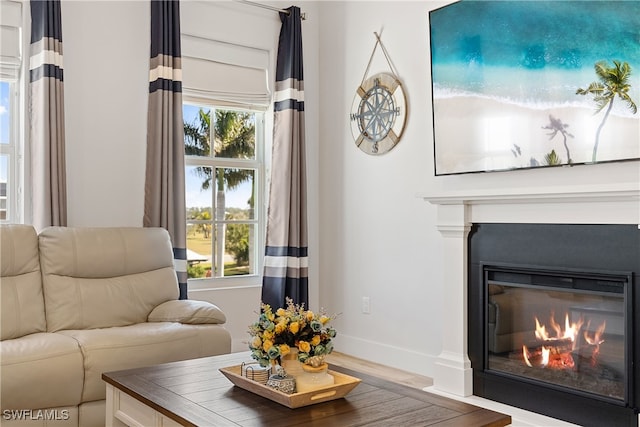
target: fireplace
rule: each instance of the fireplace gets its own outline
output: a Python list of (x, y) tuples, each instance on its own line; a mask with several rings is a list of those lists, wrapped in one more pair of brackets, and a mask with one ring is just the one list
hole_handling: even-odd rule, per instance
[[(640, 380), (637, 363), (640, 347), (637, 330), (632, 333), (626, 345), (631, 354), (624, 356), (636, 363), (632, 371), (627, 372), (634, 386), (624, 383), (626, 396), (622, 399), (593, 399), (591, 394), (575, 391), (567, 384), (553, 384), (541, 390), (535, 378), (514, 382), (509, 373), (485, 371), (485, 367), (474, 350), (475, 340), (484, 336), (484, 324), (471, 322), (471, 316), (481, 316), (468, 305), (484, 291), (483, 284), (471, 286), (471, 280), (484, 280), (476, 257), (471, 264), (470, 240), (475, 238), (481, 225), (486, 230), (493, 226), (524, 227), (528, 225), (550, 225), (568, 229), (594, 228), (563, 239), (563, 234), (556, 234), (558, 244), (550, 250), (534, 244), (539, 234), (533, 233), (518, 237), (520, 250), (516, 251), (498, 241), (489, 239), (487, 247), (492, 248), (494, 257), (484, 257), (481, 265), (492, 267), (512, 266), (548, 270), (554, 273), (579, 266), (578, 270), (586, 270), (615, 275), (616, 280), (632, 271), (631, 284), (620, 285), (630, 292), (632, 308), (627, 308), (627, 319), (640, 324), (638, 317), (640, 272), (637, 267), (622, 265), (619, 260), (632, 258), (639, 259), (640, 233), (640, 184), (633, 173), (628, 183), (593, 185), (570, 185), (540, 188), (528, 188), (457, 190), (441, 190), (422, 195), (423, 199), (437, 208), (436, 226), (441, 236), (443, 297), (441, 351), (434, 361), (433, 376), (434, 384), (429, 391), (460, 399), (466, 402), (499, 410), (490, 401), (507, 402), (510, 406), (527, 408), (528, 412), (514, 410), (515, 420), (534, 425), (549, 425), (549, 419), (536, 414), (545, 414), (559, 419), (563, 417), (547, 409), (566, 403), (570, 409), (564, 411), (593, 415), (593, 425), (609, 415), (609, 409), (614, 414), (599, 425), (638, 425), (638, 417), (633, 418), (634, 407), (638, 407), (638, 387)], [(606, 239), (608, 226), (621, 227), (629, 257), (618, 257), (624, 246)], [(605, 245), (596, 261), (586, 266), (576, 262), (587, 259), (585, 252), (596, 241)], [(502, 387), (501, 396), (494, 396), (494, 382)], [(607, 323), (611, 334), (616, 322), (610, 319)], [(563, 256), (543, 256), (559, 252), (561, 247)], [(516, 397), (523, 389), (528, 390), (524, 397)], [(482, 303), (486, 302), (489, 295), (487, 290)], [(625, 294), (625, 303), (629, 303), (629, 294)], [(548, 319), (539, 319), (541, 323), (549, 323)], [(481, 384), (478, 376), (484, 376)]]
[(483, 291), (486, 307), (484, 314), (485, 338), (483, 355), (485, 371), (534, 384), (549, 386), (596, 397), (616, 403), (627, 404), (629, 400), (631, 366), (629, 354), (630, 344), (629, 336), (631, 316), (627, 304), (631, 287), (631, 275), (580, 271), (573, 272), (552, 270), (530, 267), (483, 265)]
[(636, 277), (640, 277), (640, 232), (636, 225), (521, 224), (474, 224), (469, 235), (469, 326), (469, 355), (473, 371), (473, 391), (476, 395), (582, 425), (637, 426), (637, 394), (639, 354), (633, 320), (638, 312), (638, 299), (634, 300)]

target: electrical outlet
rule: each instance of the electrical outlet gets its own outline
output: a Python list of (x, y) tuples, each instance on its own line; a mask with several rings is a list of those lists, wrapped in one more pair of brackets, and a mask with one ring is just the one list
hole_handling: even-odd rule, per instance
[(368, 297), (363, 297), (362, 300), (362, 313), (365, 314), (370, 314), (370, 298)]

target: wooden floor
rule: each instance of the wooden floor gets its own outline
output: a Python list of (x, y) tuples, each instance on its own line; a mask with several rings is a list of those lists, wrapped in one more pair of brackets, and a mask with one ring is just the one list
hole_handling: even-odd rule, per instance
[(433, 380), (428, 377), (371, 362), (334, 351), (326, 359), (329, 363), (368, 374), (411, 387), (421, 389), (428, 387), (433, 385)]

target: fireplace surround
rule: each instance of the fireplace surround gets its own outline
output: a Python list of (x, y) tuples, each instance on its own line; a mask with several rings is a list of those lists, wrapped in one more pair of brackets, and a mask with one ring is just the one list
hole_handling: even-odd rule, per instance
[(469, 236), (475, 224), (572, 224), (577, 225), (606, 224), (631, 226), (636, 232), (640, 219), (640, 186), (636, 181), (624, 184), (584, 185), (503, 190), (445, 191), (420, 195), (425, 200), (437, 207), (436, 226), (441, 235), (443, 277), (443, 320), (442, 349), (435, 361), (433, 376), (434, 382), (433, 391), (462, 398), (474, 396), (474, 372), (469, 355), (468, 293), (469, 289)]

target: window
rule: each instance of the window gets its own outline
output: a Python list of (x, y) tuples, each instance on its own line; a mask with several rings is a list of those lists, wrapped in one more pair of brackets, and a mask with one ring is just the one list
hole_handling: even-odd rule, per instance
[(232, 279), (255, 278), (261, 270), (259, 251), (263, 248), (264, 222), (263, 202), (264, 196), (264, 112), (255, 110), (222, 108), (207, 104), (185, 95), (183, 107), (186, 167), (185, 171), (186, 201), (188, 278), (193, 279), (209, 279), (227, 284)]
[[(185, 168), (187, 235), (187, 266), (190, 288), (214, 287), (240, 284), (250, 286), (261, 284), (265, 228), (265, 147), (266, 143), (265, 114), (271, 107), (269, 70), (273, 60), (271, 51), (217, 38), (215, 29), (199, 30), (197, 35), (185, 33), (186, 25), (181, 36), (183, 99), (183, 117), (185, 129)], [(184, 7), (196, 15), (203, 13), (197, 2), (190, 2)]]
[(17, 1), (0, 0), (0, 41), (1, 45), (0, 66), (0, 222), (20, 222), (22, 216), (20, 210), (21, 189), (20, 178), (22, 171), (22, 157), (20, 153), (19, 110), (18, 93), (21, 82), (20, 77), (22, 42), (22, 4)]
[(13, 221), (16, 216), (15, 207), (17, 189), (15, 175), (16, 157), (15, 118), (16, 114), (15, 101), (15, 84), (4, 80), (0, 80), (0, 221), (5, 222)]

